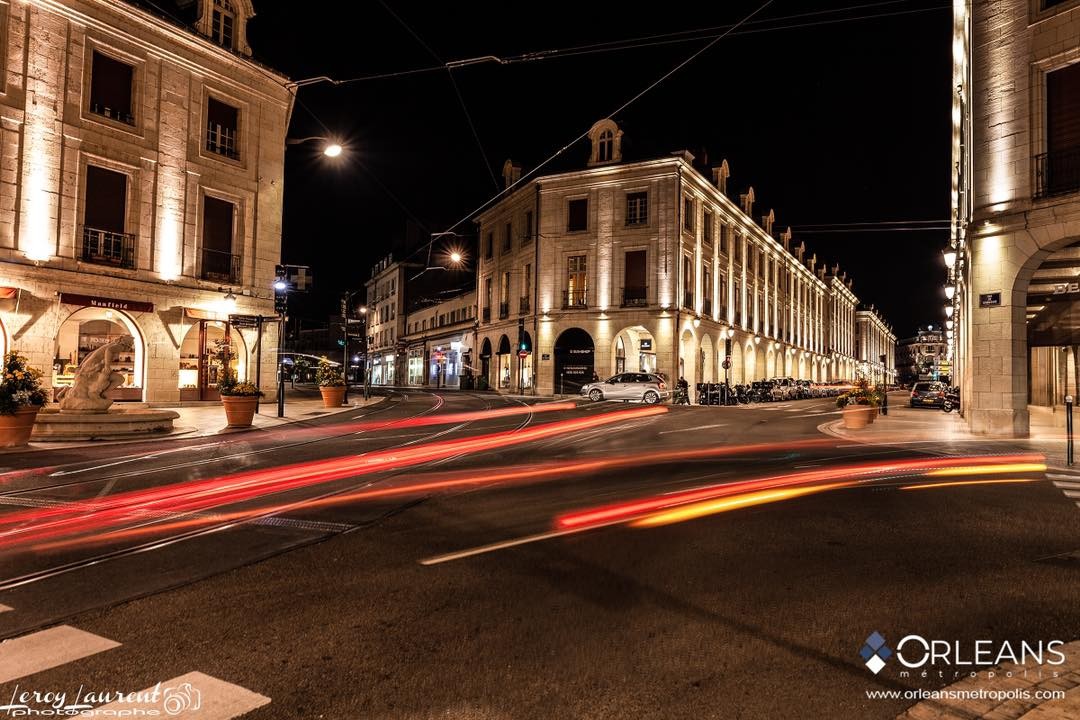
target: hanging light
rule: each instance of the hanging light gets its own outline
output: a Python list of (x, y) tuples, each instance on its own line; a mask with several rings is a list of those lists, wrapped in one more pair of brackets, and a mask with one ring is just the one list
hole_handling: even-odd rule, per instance
[(948, 245), (942, 252), (946, 267), (951, 270), (954, 266), (957, 258), (957, 253), (955, 249)]
[(951, 305), (946, 305), (945, 308), (945, 314), (947, 318), (951, 318), (953, 314), (954, 310), (953, 306)]
[(944, 289), (947, 299), (951, 301), (954, 297), (956, 286), (950, 283), (945, 286)]
[(952, 330), (954, 325), (954, 321), (950, 319), (946, 321), (946, 327), (948, 330)]

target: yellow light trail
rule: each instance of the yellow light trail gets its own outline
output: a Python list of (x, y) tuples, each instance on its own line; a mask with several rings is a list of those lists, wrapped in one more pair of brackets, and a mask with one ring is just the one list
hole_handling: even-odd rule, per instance
[(1029, 472), (1046, 472), (1046, 463), (1014, 463), (1010, 464), (950, 467), (927, 471), (926, 476), (952, 476), (982, 474), (1024, 473)]
[(747, 507), (781, 501), (803, 496), (856, 485), (854, 481), (813, 485), (799, 487), (752, 492), (719, 499), (682, 506), (672, 510), (652, 514), (630, 523), (632, 527), (653, 527), (681, 522), (709, 515)]
[(932, 483), (926, 483), (901, 486), (899, 490), (914, 490), (975, 485), (1011, 484), (1022, 483), (1038, 482), (1040, 478), (1013, 478), (1009, 479), (991, 479), (981, 480), (951, 481)]

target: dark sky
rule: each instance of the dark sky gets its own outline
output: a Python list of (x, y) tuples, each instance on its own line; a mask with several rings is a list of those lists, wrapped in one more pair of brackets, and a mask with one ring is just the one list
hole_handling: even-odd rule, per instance
[[(715, 162), (727, 157), (737, 190), (753, 184), (760, 212), (775, 208), (778, 226), (905, 220), (945, 220), (949, 214), (951, 14), (944, 0), (826, 3), (780, 0), (768, 5), (742, 33), (725, 38), (616, 117), (634, 155), (657, 155), (684, 148)], [(493, 195), (503, 161), (510, 156), (529, 169), (709, 42), (700, 39), (509, 65), (475, 65), (452, 72), (479, 139), (478, 143), (447, 71), (300, 89), (289, 136), (333, 133), (346, 139), (349, 153), (336, 163), (323, 159), (314, 143), (288, 149), (283, 251), (285, 262), (312, 265), (318, 290), (297, 307), (303, 314), (324, 318), (340, 289), (361, 287), (372, 263), (405, 240), (405, 223), (411, 219), (427, 233), (443, 230)], [(296, 79), (318, 75), (348, 78), (422, 68), (481, 55), (511, 56), (728, 25), (739, 20), (762, 3), (654, 4), (648, 12), (608, 3), (402, 3), (374, 1), (313, 6), (313, 12), (297, 12), (295, 4), (255, 0), (257, 15), (248, 30), (257, 57)], [(799, 233), (794, 235), (824, 259), (850, 271), (860, 300), (881, 307), (902, 338), (920, 324), (940, 321), (942, 272), (939, 254), (948, 232)], [(572, 146), (563, 162), (584, 165), (586, 145)], [(890, 16), (831, 24), (822, 21), (886, 13)], [(848, 7), (841, 13), (806, 14)]]

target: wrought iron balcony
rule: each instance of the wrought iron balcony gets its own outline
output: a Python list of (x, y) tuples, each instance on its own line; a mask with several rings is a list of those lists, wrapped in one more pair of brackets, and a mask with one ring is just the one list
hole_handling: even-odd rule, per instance
[(500, 302), (499, 309), (499, 319), (505, 319), (509, 317), (509, 302)]
[(135, 267), (134, 257), (135, 243), (135, 235), (128, 233), (120, 233), (83, 226), (80, 255), (81, 261), (130, 269)]
[(129, 111), (111, 108), (98, 103), (91, 103), (89, 109), (91, 113), (104, 117), (108, 119), (126, 124), (131, 126), (135, 126), (135, 120), (133, 114)]
[(530, 298), (527, 296), (521, 296), (520, 299), (519, 310), (519, 314), (528, 314), (530, 311)]
[(639, 287), (625, 287), (623, 290), (623, 298), (622, 307), (641, 307), (647, 305), (647, 287), (641, 286)]
[(1080, 147), (1065, 150), (1040, 154), (1035, 157), (1036, 172), (1034, 197), (1037, 199), (1072, 193), (1080, 191)]
[(241, 280), (241, 256), (204, 247), (202, 251), (202, 263), (200, 273), (201, 279), (230, 284), (239, 284)]
[(587, 307), (587, 290), (574, 290), (563, 292), (563, 308), (583, 308)]

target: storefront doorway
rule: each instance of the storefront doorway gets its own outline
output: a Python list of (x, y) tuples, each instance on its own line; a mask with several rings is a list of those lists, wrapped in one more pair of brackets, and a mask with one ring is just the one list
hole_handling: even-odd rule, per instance
[(594, 374), (594, 343), (588, 332), (579, 328), (569, 328), (559, 335), (554, 346), (554, 389), (559, 394), (577, 394), (583, 384), (592, 381)]
[(94, 350), (117, 340), (127, 339), (126, 349), (119, 350), (114, 357), (113, 370), (125, 376), (123, 384), (107, 393), (107, 397), (119, 402), (137, 402), (143, 400), (144, 354), (144, 342), (141, 331), (133, 320), (122, 311), (96, 307), (84, 307), (72, 313), (60, 326), (55, 345), (52, 379), (53, 397), (63, 388), (73, 385), (75, 373), (80, 363)]
[(247, 380), (247, 351), (241, 335), (226, 322), (206, 320), (199, 320), (188, 329), (181, 344), (178, 381), (181, 401), (211, 401), (220, 399), (219, 386), (225, 375), (226, 361), (239, 380)]

